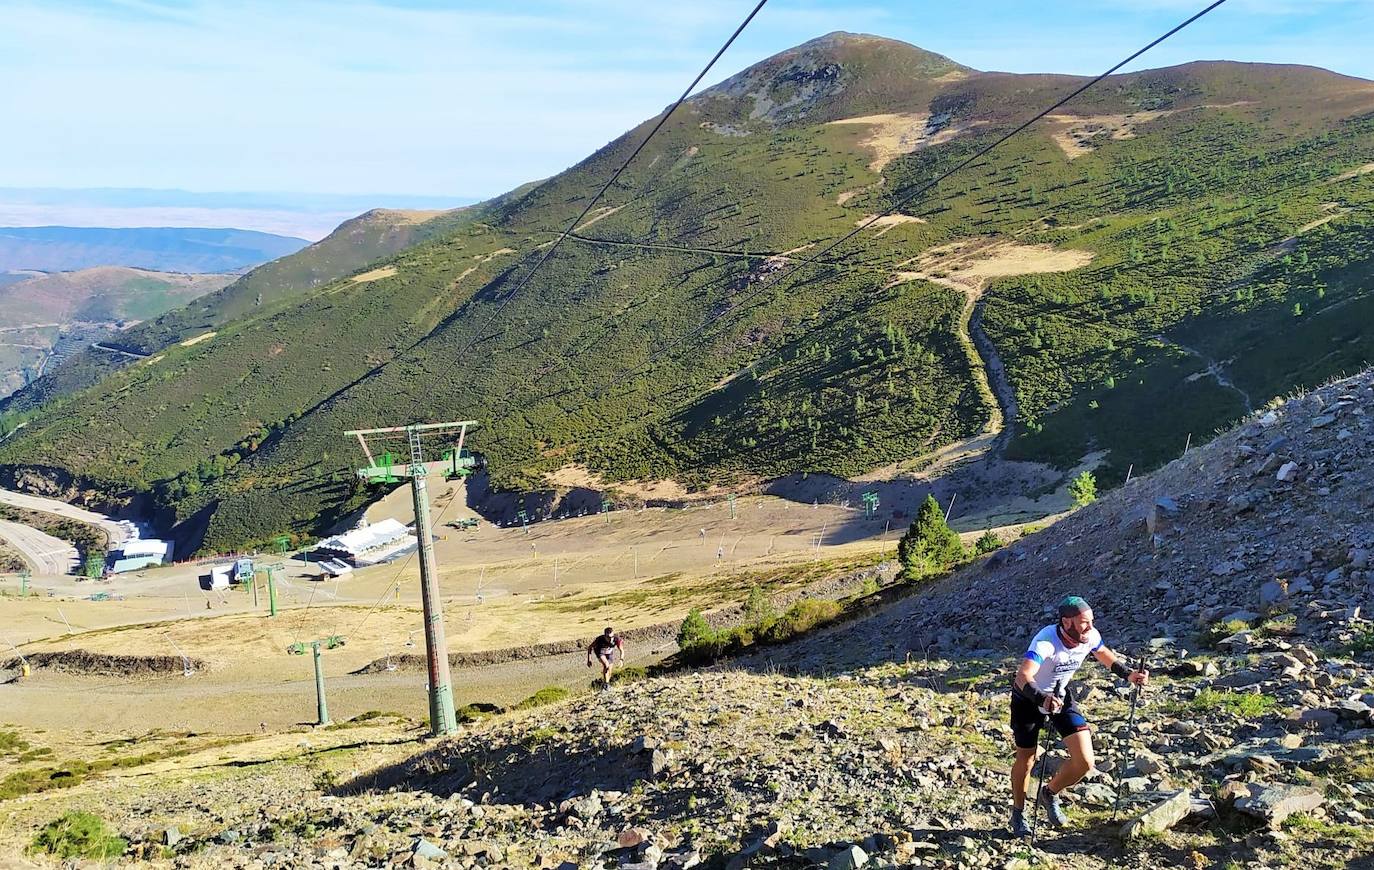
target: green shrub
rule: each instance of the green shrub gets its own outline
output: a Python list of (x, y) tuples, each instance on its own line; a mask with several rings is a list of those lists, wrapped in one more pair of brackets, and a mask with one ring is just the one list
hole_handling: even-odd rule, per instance
[(503, 712), (499, 706), (487, 703), (478, 702), (462, 706), (456, 709), (456, 721), (460, 723), (468, 723), (478, 721), (488, 715)]
[(1219, 621), (1212, 624), (1204, 631), (1200, 639), (1204, 646), (1214, 648), (1219, 641), (1238, 633), (1248, 630), (1251, 626), (1246, 621), (1237, 619)]
[(770, 643), (780, 643), (794, 638), (808, 631), (832, 621), (840, 615), (843, 609), (839, 602), (822, 599), (803, 599), (793, 604), (787, 611), (760, 634), (760, 639)]
[(770, 598), (759, 585), (755, 584), (751, 587), (744, 605), (744, 616), (746, 623), (754, 625), (760, 624), (776, 616), (776, 611)]
[(561, 701), (567, 699), (571, 694), (569, 690), (560, 686), (546, 686), (516, 705), (513, 709), (520, 710), (525, 710)]
[(1346, 655), (1353, 656), (1374, 652), (1374, 629), (1365, 629), (1360, 633), (1349, 643), (1343, 646), (1341, 651)]
[(1224, 692), (1205, 687), (1187, 705), (1194, 711), (1224, 711), (1241, 718), (1252, 719), (1258, 718), (1272, 711), (1277, 704), (1276, 697), (1262, 694)]
[(1069, 486), (1068, 490), (1075, 507), (1083, 507), (1097, 500), (1097, 485), (1095, 476), (1092, 472), (1084, 471), (1073, 480)]
[(692, 609), (683, 621), (678, 632), (677, 641), (679, 647), (684, 650), (691, 647), (695, 647), (714, 639), (715, 632), (707, 622), (699, 609)]
[(48, 823), (36, 836), (29, 847), (31, 852), (48, 854), (58, 858), (86, 858), (100, 860), (110, 860), (122, 856), (128, 849), (128, 841), (114, 835), (99, 817), (85, 812), (69, 811), (61, 817)]
[(1002, 547), (1003, 543), (999, 536), (994, 533), (991, 529), (987, 529), (983, 535), (979, 537), (975, 543), (975, 552), (979, 555), (984, 555), (996, 551)]
[(899, 543), (898, 552), (904, 579), (910, 581), (947, 568), (964, 559), (966, 554), (959, 536), (948, 526), (942, 510), (933, 495), (929, 495)]
[(17, 732), (7, 731), (0, 731), (0, 755), (12, 753), (20, 753), (30, 748), (29, 744), (21, 738)]

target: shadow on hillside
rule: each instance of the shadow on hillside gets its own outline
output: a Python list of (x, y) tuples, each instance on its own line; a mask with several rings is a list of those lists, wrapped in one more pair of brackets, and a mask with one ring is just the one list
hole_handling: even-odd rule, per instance
[[(630, 744), (605, 744), (579, 749), (554, 742), (553, 736), (537, 729), (517, 739), (505, 736), (479, 747), (451, 743), (439, 745), (403, 761), (366, 773), (334, 787), (329, 793), (340, 796), (397, 789), (427, 792), (441, 799), (460, 794), (477, 801), (487, 794), (493, 802), (556, 805), (568, 799), (588, 796), (593, 790), (628, 792), (636, 783), (651, 780), (651, 753), (636, 753)], [(657, 818), (685, 817), (692, 790), (665, 780), (650, 792), (647, 805)]]

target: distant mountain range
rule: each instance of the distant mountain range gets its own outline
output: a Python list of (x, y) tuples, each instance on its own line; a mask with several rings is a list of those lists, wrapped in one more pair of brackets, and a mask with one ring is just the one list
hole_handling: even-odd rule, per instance
[(108, 266), (25, 278), (0, 285), (0, 397), (7, 396), (71, 356), (115, 335), (125, 324), (150, 319), (228, 284), (235, 276), (222, 274), (172, 274), (129, 268)]
[(0, 228), (0, 273), (21, 270), (66, 271), (102, 266), (120, 266), (181, 273), (216, 273), (240, 271), (295, 252), (309, 244), (304, 239), (246, 230), (230, 229), (158, 227), (111, 228), (46, 226)]
[(81, 188), (73, 189), (0, 187), (0, 226), (135, 227), (232, 227), (319, 241), (342, 222), (368, 210), (378, 208), (405, 210), (447, 210), (475, 203), (472, 197), (401, 194), (326, 194), (299, 192), (210, 192), (133, 188)]

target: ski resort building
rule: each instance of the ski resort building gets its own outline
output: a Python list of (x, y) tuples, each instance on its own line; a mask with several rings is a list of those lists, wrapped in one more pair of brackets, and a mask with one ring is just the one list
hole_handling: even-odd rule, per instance
[(416, 545), (414, 531), (396, 519), (386, 519), (324, 540), (311, 551), (312, 561), (324, 562), (340, 561), (355, 568), (383, 562)]
[(164, 540), (135, 538), (125, 542), (119, 550), (113, 552), (110, 573), (120, 573), (137, 570), (147, 567), (166, 564), (172, 560), (174, 542)]

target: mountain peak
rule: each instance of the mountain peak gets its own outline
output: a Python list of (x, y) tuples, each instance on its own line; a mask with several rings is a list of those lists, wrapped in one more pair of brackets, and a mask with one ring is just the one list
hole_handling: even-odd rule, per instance
[(872, 35), (834, 31), (765, 59), (699, 94), (692, 101), (720, 121), (762, 123), (773, 126), (801, 120), (813, 123), (861, 111), (866, 103), (881, 104), (903, 103), (933, 94), (944, 76), (965, 74), (972, 71), (946, 57), (898, 40)]

